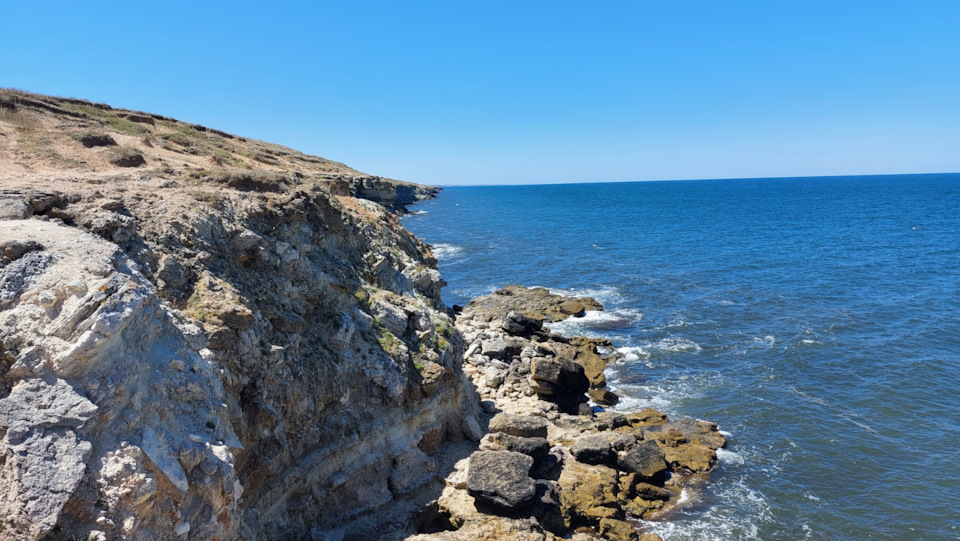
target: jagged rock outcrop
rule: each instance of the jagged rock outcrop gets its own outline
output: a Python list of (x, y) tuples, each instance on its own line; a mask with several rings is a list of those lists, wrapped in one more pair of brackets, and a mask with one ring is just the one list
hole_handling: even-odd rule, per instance
[(619, 358), (608, 342), (552, 334), (543, 327), (543, 320), (582, 315), (584, 308), (603, 309), (593, 299), (579, 298), (573, 303), (542, 288), (512, 286), (469, 302), (456, 321), (468, 344), (464, 368), (479, 390), (487, 434), (481, 439), (480, 450), (456, 463), (432, 509), (427, 530), (444, 530), (416, 536), (417, 541), (492, 539), (588, 539), (587, 532), (609, 540), (655, 541), (659, 536), (639, 532), (630, 519), (660, 517), (676, 506), (683, 486), (703, 481), (697, 474), (709, 472), (716, 463), (716, 450), (726, 442), (713, 423), (669, 419), (662, 413), (652, 409), (626, 414), (591, 406), (587, 393), (604, 390), (603, 367)]
[(430, 253), (379, 204), (335, 194), (322, 182), (274, 193), (246, 192), (220, 186), (202, 203), (193, 193), (157, 182), (122, 186), (72, 186), (52, 182), (6, 183), (0, 236), (0, 537), (6, 539), (254, 539), (307, 538), (417, 493), (436, 481), (443, 442), (477, 436), (477, 398), (460, 368), (464, 345), (438, 295), (441, 283)]

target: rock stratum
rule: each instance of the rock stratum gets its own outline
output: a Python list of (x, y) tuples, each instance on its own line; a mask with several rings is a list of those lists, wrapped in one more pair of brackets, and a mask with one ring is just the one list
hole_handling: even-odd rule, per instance
[(442, 282), (430, 249), (398, 224), (403, 205), (437, 194), (436, 189), (364, 174), (332, 161), (173, 119), (77, 100), (0, 90), (0, 539), (212, 539), (552, 539), (596, 534), (608, 539), (638, 539), (632, 518), (666, 515), (685, 484), (697, 482), (712, 468), (723, 439), (711, 423), (669, 420), (652, 410), (627, 415), (592, 406), (616, 403), (603, 378), (605, 364), (617, 361), (609, 342), (553, 335), (542, 324), (602, 308), (594, 300), (560, 298), (540, 288), (509, 287), (473, 302), (457, 315), (440, 301)]

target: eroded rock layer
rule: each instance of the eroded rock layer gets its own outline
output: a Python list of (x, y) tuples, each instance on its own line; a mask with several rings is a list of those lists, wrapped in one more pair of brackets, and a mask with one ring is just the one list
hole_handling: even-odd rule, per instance
[(337, 193), (337, 186), (318, 182), (271, 194), (220, 187), (208, 198), (155, 182), (129, 182), (117, 187), (52, 182), (6, 183), (0, 236), (0, 537), (6, 539), (301, 539), (415, 493), (437, 476), (436, 450), (443, 441), (463, 439), (464, 427), (476, 426), (477, 399), (460, 369), (464, 346), (438, 296), (442, 284), (428, 249), (398, 225), (393, 215), (377, 204)]

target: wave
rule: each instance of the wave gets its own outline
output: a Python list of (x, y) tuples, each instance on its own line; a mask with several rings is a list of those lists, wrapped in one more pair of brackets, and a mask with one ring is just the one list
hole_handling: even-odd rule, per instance
[[(657, 534), (672, 541), (700, 540), (761, 539), (761, 526), (775, 522), (770, 507), (762, 493), (749, 487), (742, 479), (715, 485), (710, 496), (711, 504), (704, 513), (696, 513), (696, 519), (683, 514), (683, 505), (681, 505), (680, 514), (672, 516), (666, 522), (641, 520), (640, 525), (643, 532)], [(681, 500), (681, 504), (691, 507), (698, 503), (698, 498), (692, 496), (688, 502)]]
[(548, 288), (552, 293), (575, 297), (589, 297), (596, 300), (606, 307), (608, 305), (613, 305), (622, 304), (626, 298), (618, 286), (601, 285), (596, 287), (578, 288), (565, 289), (559, 288)]
[(578, 336), (599, 337), (601, 333), (626, 328), (643, 318), (643, 314), (630, 310), (604, 311), (591, 311), (586, 312), (583, 317), (576, 318), (572, 317), (559, 322), (544, 324), (552, 332), (566, 336)]
[(743, 465), (746, 461), (743, 455), (725, 448), (721, 448), (716, 451), (718, 461), (721, 463)]
[(463, 253), (463, 248), (455, 245), (442, 243), (438, 243), (431, 246), (431, 250), (438, 260), (455, 258)]

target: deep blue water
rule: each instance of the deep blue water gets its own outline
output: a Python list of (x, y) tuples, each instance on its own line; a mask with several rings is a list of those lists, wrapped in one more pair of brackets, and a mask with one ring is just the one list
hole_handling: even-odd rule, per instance
[(405, 226), (434, 246), (445, 281), (444, 300), (449, 304), (462, 304), (511, 282), (594, 296), (608, 311), (564, 325), (563, 332), (611, 337), (627, 357), (607, 372), (614, 389), (623, 396), (620, 410), (653, 406), (672, 414), (716, 421), (729, 436), (728, 448), (703, 494), (688, 494), (685, 507), (668, 522), (643, 524), (668, 540), (731, 539), (960, 539), (960, 175), (930, 175), (448, 188), (438, 198), (413, 207), (427, 214), (405, 217)]

